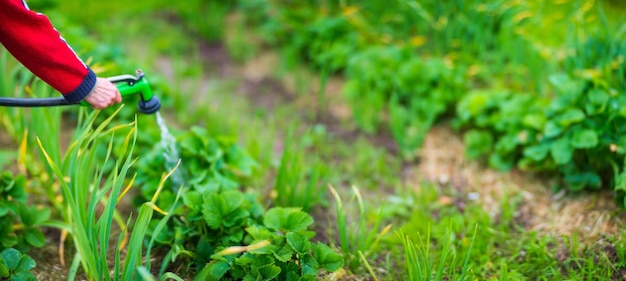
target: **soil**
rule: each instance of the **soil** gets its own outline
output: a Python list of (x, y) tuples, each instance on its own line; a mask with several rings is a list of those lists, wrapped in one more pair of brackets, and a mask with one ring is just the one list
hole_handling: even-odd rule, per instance
[(576, 234), (586, 240), (594, 240), (603, 235), (616, 234), (626, 220), (626, 214), (615, 202), (610, 191), (606, 190), (590, 193), (570, 194), (564, 190), (554, 193), (550, 191), (556, 180), (534, 174), (515, 170), (503, 173), (490, 169), (478, 162), (467, 160), (464, 156), (464, 147), (460, 137), (444, 125), (438, 125), (430, 131), (420, 152), (420, 164), (413, 167), (409, 181), (417, 183), (424, 180), (444, 184), (460, 189), (466, 194), (475, 194), (475, 199), (482, 203), (492, 216), (496, 216), (503, 198), (514, 198), (518, 195), (523, 199), (516, 214), (520, 224), (529, 230), (535, 230), (545, 234), (564, 235)]

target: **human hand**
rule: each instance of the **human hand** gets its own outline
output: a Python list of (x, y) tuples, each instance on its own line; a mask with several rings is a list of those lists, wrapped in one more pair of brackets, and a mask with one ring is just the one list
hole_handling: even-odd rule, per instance
[(122, 98), (119, 91), (115, 85), (107, 79), (98, 77), (93, 91), (84, 100), (91, 105), (95, 109), (103, 109), (109, 106), (113, 105), (122, 101)]

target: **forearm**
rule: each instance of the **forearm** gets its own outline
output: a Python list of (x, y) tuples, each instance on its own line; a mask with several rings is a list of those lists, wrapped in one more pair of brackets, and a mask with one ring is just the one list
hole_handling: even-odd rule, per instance
[(0, 0), (0, 24), (0, 41), (11, 54), (27, 68), (37, 76), (63, 94), (68, 101), (75, 102), (84, 99), (92, 90), (96, 82), (96, 75), (82, 62), (54, 28), (46, 16), (29, 10), (21, 0)]

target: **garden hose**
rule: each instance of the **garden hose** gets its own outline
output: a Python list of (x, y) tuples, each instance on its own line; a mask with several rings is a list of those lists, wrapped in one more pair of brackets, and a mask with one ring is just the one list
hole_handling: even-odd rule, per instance
[(70, 103), (66, 101), (63, 97), (53, 98), (16, 98), (0, 97), (0, 106), (17, 107), (44, 107), (57, 106), (78, 104), (80, 103)]
[[(137, 70), (135, 76), (129, 75), (121, 75), (108, 78), (108, 80), (115, 84), (123, 98), (136, 94), (140, 94), (140, 99), (138, 103), (138, 110), (143, 113), (148, 114), (154, 113), (160, 109), (161, 104), (159, 99), (153, 95), (151, 88), (146, 79), (144, 74), (141, 70)], [(62, 97), (52, 98), (20, 98), (0, 97), (0, 106), (19, 107), (46, 107), (72, 105), (89, 105), (85, 101), (70, 103)]]

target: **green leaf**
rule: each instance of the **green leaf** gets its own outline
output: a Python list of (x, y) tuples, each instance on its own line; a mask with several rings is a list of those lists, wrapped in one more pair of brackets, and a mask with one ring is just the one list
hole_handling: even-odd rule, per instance
[(203, 202), (203, 216), (208, 226), (214, 229), (218, 229), (222, 226), (230, 227), (238, 225), (242, 225), (249, 214), (245, 209), (241, 208), (244, 200), (244, 197), (242, 193), (236, 190), (231, 190), (218, 194), (205, 194)]
[(244, 233), (243, 229), (237, 228), (232, 228), (234, 229), (230, 229), (230, 231), (226, 233), (223, 233), (222, 237), (220, 237), (220, 239), (224, 244), (229, 245), (236, 244), (240, 244), (243, 239)]
[(554, 87), (562, 94), (567, 95), (571, 95), (575, 96), (580, 94), (583, 90), (585, 85), (584, 81), (577, 80), (568, 75), (564, 73), (560, 73), (549, 76), (549, 80)]
[(25, 236), (26, 241), (31, 245), (35, 247), (43, 247), (45, 244), (46, 240), (45, 236), (39, 229), (35, 228), (27, 228), (24, 234)]
[(258, 196), (254, 193), (245, 193), (244, 196), (249, 206), (249, 210), (248, 210), (252, 218), (260, 218), (265, 212), (265, 210), (262, 204), (258, 202), (256, 198)]
[(230, 167), (236, 170), (244, 175), (249, 176), (252, 174), (253, 170), (257, 165), (253, 158), (248, 155), (242, 148), (236, 145), (231, 145), (226, 156), (226, 160)]
[(205, 152), (203, 148), (204, 148), (204, 143), (203, 143), (201, 138), (190, 135), (186, 135), (185, 137), (180, 140), (178, 140), (178, 143), (182, 151), (191, 155), (198, 155), (198, 156)]
[(576, 191), (581, 190), (586, 187), (591, 187), (596, 188), (600, 187), (601, 181), (600, 177), (596, 173), (592, 172), (582, 172), (578, 173), (573, 173), (565, 175), (565, 180), (568, 184), (570, 189)]
[(495, 151), (501, 154), (507, 154), (514, 151), (518, 146), (520, 142), (520, 137), (518, 136), (522, 133), (515, 133), (511, 134), (508, 134), (504, 136), (500, 137), (495, 146)]
[(202, 269), (196, 276), (193, 280), (200, 281), (208, 280), (211, 281), (215, 281), (219, 280), (227, 273), (230, 268), (230, 266), (227, 262), (223, 261), (219, 261), (213, 260)]
[(300, 266), (301, 262), (297, 261), (299, 262), (294, 262), (280, 263), (276, 264), (281, 268), (281, 273), (279, 277), (278, 278), (279, 280), (294, 281), (298, 281), (300, 280), (301, 270)]
[(545, 126), (544, 133), (545, 137), (550, 138), (555, 137), (559, 135), (563, 132), (563, 127), (559, 126), (556, 122), (548, 121)]
[(226, 203), (225, 213), (231, 212), (236, 209), (240, 207), (244, 201), (244, 197), (242, 193), (240, 191), (234, 190), (228, 190), (230, 191), (225, 191), (220, 195)]
[(5, 262), (6, 267), (12, 272), (16, 271), (17, 268), (22, 254), (17, 250), (12, 248), (8, 248), (1, 252), (0, 255)]
[(492, 148), (493, 144), (493, 138), (491, 134), (487, 131), (471, 130), (466, 132), (463, 137), (466, 148), (465, 153), (469, 159), (475, 159), (490, 152)]
[(286, 281), (300, 281), (300, 275), (298, 273), (294, 272), (288, 272), (286, 276)]
[(36, 226), (41, 224), (46, 221), (50, 218), (51, 210), (48, 208), (42, 208), (37, 210), (37, 214), (32, 222), (32, 226)]
[(543, 130), (544, 127), (546, 123), (546, 119), (544, 115), (542, 114), (538, 114), (534, 113), (536, 114), (528, 114), (523, 118), (522, 123), (526, 126), (539, 131)]
[(343, 267), (344, 263), (343, 257), (337, 253), (327, 245), (318, 242), (317, 244), (313, 245), (313, 254), (317, 261), (320, 267), (325, 269), (330, 272), (333, 272)]
[(37, 280), (33, 274), (29, 271), (20, 271), (13, 275), (12, 275), (10, 280), (13, 281), (37, 281)]
[(287, 244), (285, 244), (278, 247), (271, 251), (276, 259), (282, 262), (288, 262), (292, 257), (294, 253), (294, 250)]
[(12, 232), (9, 233), (4, 235), (5, 236), (0, 236), (0, 245), (4, 247), (11, 247), (17, 245), (18, 241), (18, 238), (16, 234)]
[(29, 271), (35, 267), (36, 266), (36, 262), (30, 257), (26, 255), (22, 255), (20, 259), (16, 269), (15, 270), (16, 272), (23, 271)]
[(570, 162), (573, 156), (573, 148), (570, 142), (569, 138), (564, 137), (552, 143), (550, 151), (553, 158), (557, 164), (565, 164)]
[(550, 146), (549, 145), (541, 144), (542, 145), (538, 145), (525, 148), (523, 154), (527, 157), (537, 162), (543, 160), (546, 156), (549, 150), (550, 150)]
[[(240, 256), (241, 257), (236, 258), (235, 262), (237, 265), (244, 266), (250, 266), (253, 261), (253, 256), (249, 251), (244, 253)], [(265, 246), (264, 248), (266, 248)]]
[(185, 192), (182, 194), (183, 204), (192, 211), (192, 215), (196, 212), (200, 210), (203, 204), (202, 203), (202, 197), (201, 193), (193, 190)]
[(258, 268), (258, 272), (260, 277), (263, 278), (260, 280), (272, 280), (277, 277), (280, 273), (281, 271), (280, 267), (279, 267), (275, 265), (267, 265), (262, 267)]
[(605, 91), (601, 89), (595, 88), (588, 91), (587, 95), (590, 102), (599, 105), (603, 105), (608, 102), (610, 98), (609, 94)]
[(302, 231), (298, 231), (298, 233), (302, 234), (304, 236), (309, 240), (310, 240), (314, 237), (316, 236), (316, 232), (311, 230), (304, 230)]
[[(614, 189), (617, 190), (619, 190), (626, 191), (626, 170), (623, 170), (620, 174), (616, 176), (616, 181)], [(624, 206), (626, 207), (626, 203)], [(625, 199), (626, 201), (626, 198)]]
[(269, 255), (255, 255), (251, 256), (253, 257), (251, 266), (252, 270), (255, 270), (262, 267), (275, 264), (276, 262), (275, 258)]
[(250, 273), (247, 274), (240, 280), (245, 281), (257, 281), (260, 279), (258, 279), (253, 275)]
[(262, 240), (270, 239), (272, 237), (272, 233), (267, 229), (263, 227), (257, 226), (250, 226), (245, 229), (248, 234), (255, 240), (261, 241)]
[(490, 98), (489, 93), (483, 92), (475, 92), (477, 91), (468, 93), (458, 104), (457, 107), (457, 113), (462, 119), (467, 120), (473, 116), (479, 115), (487, 106), (489, 102)]
[(203, 235), (199, 240), (195, 251), (196, 253), (195, 262), (198, 268), (199, 268), (210, 262), (210, 256), (213, 252), (214, 254), (214, 249), (212, 245), (211, 246), (211, 241), (208, 235)]
[(0, 277), (8, 277), (9, 275), (9, 270), (5, 264), (6, 263), (3, 258), (0, 257)]
[(203, 211), (203, 216), (208, 226), (214, 229), (218, 229), (222, 226), (222, 222), (224, 219), (225, 214), (224, 214), (227, 210), (226, 202), (223, 201), (219, 194), (205, 194), (204, 198)]
[(300, 260), (302, 267), (302, 275), (317, 275), (319, 270), (319, 266), (320, 266), (318, 262), (312, 255), (308, 254), (303, 254), (305, 255), (302, 255)]
[(291, 232), (286, 235), (287, 241), (287, 243), (291, 246), (293, 250), (300, 254), (308, 253), (311, 249), (311, 245), (307, 238), (303, 235), (297, 232)]
[(559, 116), (557, 119), (558, 124), (566, 127), (572, 124), (577, 123), (585, 119), (585, 114), (582, 110), (575, 108), (573, 108), (568, 110)]
[(229, 274), (233, 281), (234, 280), (240, 280), (244, 278), (244, 277), (247, 273), (248, 268), (245, 268), (239, 265), (233, 265), (229, 271)]
[(317, 278), (317, 276), (315, 275), (304, 275), (300, 277), (299, 281), (315, 281)]
[(308, 214), (302, 211), (298, 208), (290, 208), (276, 207), (271, 209), (266, 213), (263, 221), (266, 226), (271, 229), (278, 231), (282, 231), (286, 232), (295, 231), (305, 230), (309, 225), (313, 223), (313, 218)]
[(9, 213), (9, 209), (8, 207), (4, 201), (0, 201), (0, 217), (4, 216)]
[(582, 130), (576, 131), (576, 132), (573, 137), (572, 144), (575, 148), (592, 148), (598, 145), (598, 138), (597, 134), (594, 130), (588, 129), (584, 129), (586, 130)]
[(18, 211), (20, 219), (25, 226), (29, 227), (34, 226), (43, 222), (49, 219), (50, 215), (50, 208), (44, 208), (40, 209), (36, 206), (29, 207), (25, 204), (20, 203), (18, 206)]
[(505, 172), (511, 170), (515, 164), (514, 160), (508, 158), (513, 158), (511, 157), (504, 157), (500, 154), (498, 153), (494, 153), (492, 154), (491, 154), (488, 161), (490, 166), (491, 167), (499, 171)]
[(21, 175), (15, 176), (9, 171), (4, 171), (0, 178), (0, 194), (4, 193), (3, 197), (4, 196), (9, 196), (13, 198), (13, 200), (24, 203), (27, 199), (27, 195), (25, 191), (25, 183), (26, 181), (25, 176)]

